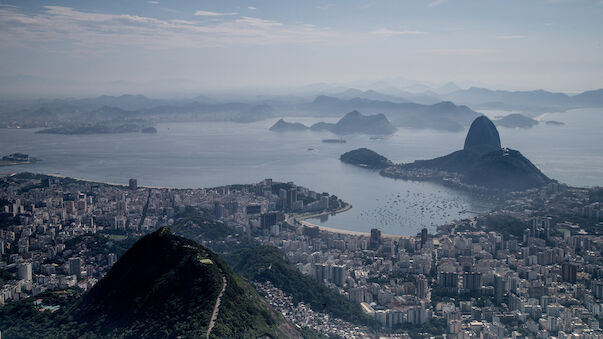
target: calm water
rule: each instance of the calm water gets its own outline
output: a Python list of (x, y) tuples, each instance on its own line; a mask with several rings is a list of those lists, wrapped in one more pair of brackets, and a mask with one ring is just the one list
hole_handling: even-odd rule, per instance
[[(35, 134), (33, 130), (0, 130), (0, 154), (23, 151), (42, 160), (34, 164), (0, 168), (3, 173), (24, 170), (43, 173), (54, 173), (93, 180), (125, 184), (129, 178), (137, 178), (140, 185), (179, 187), (209, 187), (237, 183), (255, 183), (266, 177), (281, 181), (291, 181), (318, 191), (325, 191), (336, 195), (355, 206), (349, 211), (314, 223), (361, 232), (378, 226), (386, 233), (407, 235), (416, 233), (421, 227), (430, 227), (488, 209), (488, 204), (465, 193), (452, 190), (436, 184), (396, 180), (380, 177), (378, 173), (343, 164), (337, 159), (341, 153), (360, 147), (368, 147), (397, 162), (407, 162), (446, 154), (462, 147), (466, 132), (455, 133), (426, 130), (400, 130), (393, 136), (378, 140), (360, 135), (347, 137), (347, 144), (325, 144), (320, 140), (334, 137), (330, 133), (302, 132), (278, 134), (267, 130), (275, 120), (251, 124), (219, 123), (181, 123), (159, 124), (157, 135), (133, 134), (70, 136), (59, 135)], [(550, 114), (543, 119), (567, 122), (565, 126), (539, 125), (529, 130), (500, 129), (503, 145), (520, 150), (550, 177), (572, 185), (591, 186), (603, 184), (603, 146), (601, 110), (580, 110), (567, 113)], [(316, 122), (311, 119), (294, 119), (306, 123)]]

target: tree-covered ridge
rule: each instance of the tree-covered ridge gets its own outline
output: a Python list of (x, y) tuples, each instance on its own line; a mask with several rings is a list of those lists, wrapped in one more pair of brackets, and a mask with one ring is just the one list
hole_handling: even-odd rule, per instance
[(224, 261), (211, 251), (190, 240), (173, 235), (166, 227), (142, 238), (125, 253), (105, 276), (90, 291), (79, 298), (65, 303), (57, 312), (39, 312), (31, 301), (12, 304), (0, 310), (0, 323), (5, 337), (116, 337), (127, 338), (150, 337), (205, 337), (216, 300), (223, 286), (223, 278), (227, 282), (220, 303), (217, 320), (210, 334), (211, 338), (240, 337), (287, 337), (298, 335), (279, 315), (271, 311), (259, 295), (242, 279), (235, 274)]

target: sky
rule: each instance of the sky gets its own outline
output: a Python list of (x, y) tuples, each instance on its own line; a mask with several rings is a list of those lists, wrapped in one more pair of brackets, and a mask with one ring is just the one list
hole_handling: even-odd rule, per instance
[(515, 90), (542, 89), (574, 93), (603, 87), (603, 0), (415, 0), (267, 1), (263, 0), (235, 1), (152, 1), (122, 0), (20, 1), (0, 1), (0, 96), (25, 97), (29, 96), (64, 97), (123, 93), (155, 95), (170, 95), (246, 89), (269, 92), (319, 83), (348, 85), (367, 89), (380, 79), (411, 79), (439, 86), (451, 81), (466, 86), (473, 85)]

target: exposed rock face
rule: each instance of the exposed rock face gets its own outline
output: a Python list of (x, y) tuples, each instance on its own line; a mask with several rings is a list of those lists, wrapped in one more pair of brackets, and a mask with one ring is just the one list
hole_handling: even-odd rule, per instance
[(485, 153), (501, 149), (500, 136), (493, 122), (485, 116), (480, 116), (473, 121), (471, 125), (465, 140), (464, 147), (465, 150), (474, 151), (481, 153)]

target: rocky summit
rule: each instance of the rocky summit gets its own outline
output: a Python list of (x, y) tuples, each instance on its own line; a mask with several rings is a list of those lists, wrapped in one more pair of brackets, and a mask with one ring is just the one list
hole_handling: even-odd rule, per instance
[(487, 117), (482, 115), (474, 120), (471, 125), (467, 134), (464, 145), (464, 150), (474, 151), (480, 153), (487, 153), (492, 151), (501, 150), (501, 143), (499, 134), (493, 122)]
[(382, 174), (387, 176), (417, 180), (439, 180), (449, 183), (454, 182), (456, 187), (476, 187), (484, 189), (500, 191), (520, 191), (548, 184), (551, 180), (518, 151), (501, 147), (499, 134), (494, 124), (486, 116), (480, 116), (473, 121), (467, 135), (463, 149), (444, 156), (428, 160), (418, 160), (412, 163), (395, 165), (383, 170)]

